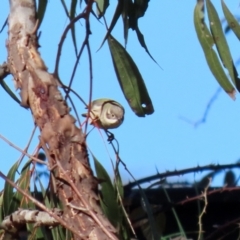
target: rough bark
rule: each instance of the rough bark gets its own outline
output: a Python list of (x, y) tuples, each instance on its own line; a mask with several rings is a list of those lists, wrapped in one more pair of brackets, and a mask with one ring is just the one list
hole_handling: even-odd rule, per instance
[(81, 130), (75, 126), (75, 120), (69, 113), (69, 109), (62, 97), (58, 89), (57, 80), (52, 74), (48, 73), (47, 68), (42, 60), (38, 51), (38, 42), (36, 34), (37, 30), (37, 23), (35, 13), (35, 6), (33, 0), (9, 0), (10, 4), (10, 14), (8, 19), (9, 33), (9, 37), (7, 42), (8, 56), (8, 65), (10, 72), (13, 76), (16, 88), (20, 90), (22, 105), (27, 108), (30, 108), (35, 122), (41, 131), (40, 141), (45, 152), (48, 158), (50, 168), (56, 180), (56, 192), (63, 206), (63, 219), (69, 223), (67, 224), (78, 232), (74, 234), (74, 239), (117, 239), (115, 229), (104, 216), (99, 206), (99, 200), (97, 194), (97, 182), (90, 167), (84, 137)]

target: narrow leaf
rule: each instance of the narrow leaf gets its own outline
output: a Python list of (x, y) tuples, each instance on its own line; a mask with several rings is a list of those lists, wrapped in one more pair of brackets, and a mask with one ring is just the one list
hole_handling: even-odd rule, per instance
[(224, 14), (225, 17), (228, 23), (228, 25), (233, 31), (239, 40), (240, 40), (240, 26), (238, 22), (231, 12), (229, 10), (223, 0), (220, 2), (222, 3), (222, 7)]
[(134, 7), (136, 19), (137, 18), (143, 17), (148, 7), (148, 2), (151, 0), (135, 0), (134, 3)]
[(6, 25), (7, 26), (8, 21), (8, 17), (6, 17), (6, 19), (4, 23), (3, 24), (3, 25), (0, 30), (0, 34), (4, 29)]
[(137, 116), (142, 117), (153, 113), (154, 109), (146, 87), (143, 79), (136, 65), (131, 57), (125, 49), (116, 39), (109, 35), (108, 41), (113, 63), (118, 80), (122, 90), (130, 106)]
[[(71, 0), (70, 18), (70, 21), (74, 19), (75, 17), (76, 8), (77, 4), (77, 0)], [(75, 51), (76, 57), (78, 53), (76, 52), (78, 52), (77, 49), (76, 37), (75, 32), (75, 24), (73, 24), (71, 28), (71, 31), (73, 43)]]
[(109, 0), (95, 0), (95, 1), (97, 5), (97, 12), (98, 18), (101, 18), (105, 13), (105, 12), (109, 5)]
[(120, 195), (121, 198), (125, 197), (124, 196), (124, 190), (121, 177), (119, 172), (118, 169), (114, 171), (116, 172), (115, 176), (115, 188), (119, 190), (118, 191)]
[(207, 62), (212, 73), (215, 77), (221, 86), (229, 95), (232, 99), (235, 99), (235, 90), (231, 83), (229, 81), (220, 63), (216, 53), (212, 48), (214, 43), (213, 40), (212, 36), (203, 20), (203, 14), (201, 10), (201, 5), (197, 4), (194, 11), (194, 23), (197, 35), (200, 43), (203, 49)]
[(37, 12), (37, 16), (39, 23), (38, 21), (38, 26), (39, 28), (41, 24), (45, 14), (48, 1), (49, 0), (39, 0), (39, 2)]
[[(25, 165), (17, 182), (18, 187), (23, 190), (30, 195), (30, 181), (31, 175), (30, 166), (31, 160), (29, 160)], [(14, 193), (13, 200), (11, 203), (10, 209), (13, 211), (17, 210), (19, 208), (27, 209), (32, 208), (34, 207), (33, 203), (20, 193), (20, 192), (17, 191)]]
[(100, 182), (101, 188), (102, 197), (101, 201), (101, 205), (104, 212), (108, 218), (115, 227), (117, 227), (117, 225), (120, 221), (119, 207), (117, 201), (117, 195), (110, 178), (106, 171), (100, 163), (95, 157), (96, 156), (92, 155), (94, 160), (95, 169), (97, 174), (97, 176)]
[(111, 32), (112, 31), (120, 16), (123, 10), (123, 6), (124, 0), (119, 0), (112, 20), (110, 25), (104, 38), (98, 50), (100, 49), (108, 38), (110, 36)]
[(159, 65), (155, 59), (153, 58), (148, 49), (144, 39), (144, 36), (141, 32), (137, 24), (136, 31), (136, 32), (139, 42), (141, 45), (145, 50), (151, 59), (159, 66)]
[(131, 8), (133, 4), (131, 0), (125, 0), (123, 3), (122, 17), (123, 21), (124, 33), (125, 47), (125, 49), (127, 44), (128, 38), (129, 23), (129, 19), (128, 15)]
[[(5, 182), (4, 189), (3, 204), (4, 216), (6, 216), (10, 214), (11, 213), (10, 209), (11, 201), (13, 197), (13, 189), (14, 189), (9, 183)], [(15, 180), (15, 174), (16, 174), (19, 162), (17, 161), (11, 168), (8, 173), (7, 176), (8, 179), (14, 182)]]
[(207, 0), (206, 3), (208, 15), (210, 23), (210, 29), (215, 43), (221, 60), (225, 68), (227, 68), (230, 76), (235, 86), (236, 86), (236, 82), (238, 81), (237, 77), (238, 76), (234, 74), (237, 72), (234, 66), (231, 54), (225, 36), (223, 32), (221, 23), (216, 10), (210, 0)]
[(2, 87), (7, 93), (11, 98), (19, 104), (21, 104), (20, 100), (17, 98), (17, 97), (8, 86), (3, 79), (1, 80), (0, 78), (0, 84)]
[(64, 10), (67, 17), (70, 18), (69, 12), (68, 11), (67, 6), (65, 2), (65, 0), (61, 0), (62, 5)]

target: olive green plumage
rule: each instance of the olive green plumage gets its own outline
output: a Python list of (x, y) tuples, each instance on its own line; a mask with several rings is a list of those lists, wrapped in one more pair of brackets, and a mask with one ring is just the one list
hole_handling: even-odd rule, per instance
[(85, 117), (89, 114), (90, 124), (91, 124), (103, 129), (111, 129), (119, 127), (122, 123), (124, 119), (124, 113), (125, 113), (124, 109), (121, 104), (111, 99), (103, 98), (95, 100), (91, 103), (90, 110), (92, 110), (88, 113), (83, 114), (81, 115)]

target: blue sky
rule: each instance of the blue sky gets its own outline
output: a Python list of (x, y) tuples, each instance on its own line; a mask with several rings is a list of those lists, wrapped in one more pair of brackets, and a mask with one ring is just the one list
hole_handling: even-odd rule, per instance
[[(206, 122), (196, 128), (182, 119), (184, 117), (192, 121), (198, 121), (202, 117), (208, 102), (217, 90), (219, 86), (209, 70), (195, 32), (193, 22), (193, 12), (196, 1), (188, 1), (184, 4), (180, 1), (150, 1), (148, 10), (143, 18), (139, 22), (140, 28), (145, 37), (149, 50), (162, 68), (162, 70), (152, 61), (139, 44), (134, 32), (130, 30), (127, 49), (137, 64), (145, 81), (155, 109), (155, 113), (144, 118), (137, 117), (130, 109), (119, 87), (112, 64), (109, 50), (106, 44), (97, 52), (105, 33), (104, 25), (98, 22), (92, 17), (92, 34), (90, 39), (93, 61), (93, 74), (94, 78), (93, 93), (93, 99), (104, 97), (112, 98), (120, 102), (124, 106), (126, 111), (124, 124), (113, 132), (120, 144), (120, 156), (136, 179), (156, 174), (156, 169), (160, 172), (193, 167), (198, 165), (235, 163), (239, 158), (240, 107), (239, 94), (234, 102), (222, 90), (218, 95), (217, 99), (212, 106)], [(1, 112), (0, 125), (0, 134), (7, 138), (19, 147), (25, 148), (33, 128), (33, 123), (30, 111), (20, 107), (8, 97), (4, 90), (0, 89)], [(60, 4), (49, 1), (46, 17), (41, 27), (40, 52), (50, 72), (54, 69), (57, 49), (59, 41), (68, 21)], [(112, 176), (112, 169), (109, 154), (114, 160), (114, 155), (109, 145), (104, 143), (98, 131), (94, 130), (88, 138), (88, 145), (91, 150)], [(87, 101), (89, 90), (89, 74), (86, 50), (80, 61), (73, 86), (78, 93)], [(62, 81), (67, 83), (70, 78), (75, 58), (69, 34), (64, 45), (60, 66), (60, 76)], [(6, 174), (11, 165), (18, 160), (20, 153), (0, 139), (1, 163), (1, 171)], [(234, 60), (239, 57), (239, 42), (232, 33), (227, 37)], [(7, 28), (0, 35), (0, 44), (3, 48), (0, 52), (0, 62), (6, 61), (7, 52), (5, 46), (7, 35)], [(79, 21), (77, 25), (77, 40), (80, 47), (85, 33), (83, 21)], [(120, 20), (113, 32), (113, 36), (123, 43), (122, 21)], [(239, 13), (239, 0), (224, 1), (235, 15)], [(3, 1), (1, 6), (0, 23), (5, 21), (9, 8), (7, 1)], [(173, 180), (190, 180), (199, 179), (201, 175), (190, 174)], [(116, 1), (112, 1), (107, 13), (108, 24), (112, 16)], [(131, 179), (128, 173), (122, 168), (122, 177), (125, 183)], [(223, 18), (220, 0), (212, 1)], [(29, 151), (29, 154), (35, 149), (39, 133), (37, 133)], [(76, 100), (77, 109), (80, 113), (84, 112), (84, 106)], [(221, 184), (223, 177), (214, 179), (213, 184)], [(10, 76), (6, 81), (12, 89), (13, 82)], [(0, 187), (4, 181), (0, 179)]]

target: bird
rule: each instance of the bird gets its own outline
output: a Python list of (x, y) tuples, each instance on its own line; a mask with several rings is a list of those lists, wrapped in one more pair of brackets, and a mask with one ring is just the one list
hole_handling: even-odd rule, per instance
[(116, 101), (111, 99), (105, 98), (101, 98), (95, 100), (91, 102), (90, 106), (85, 107), (90, 110), (88, 111), (90, 112), (82, 114), (83, 117), (89, 117), (90, 121), (90, 124), (105, 130), (117, 128), (123, 123), (125, 111), (122, 105)]

